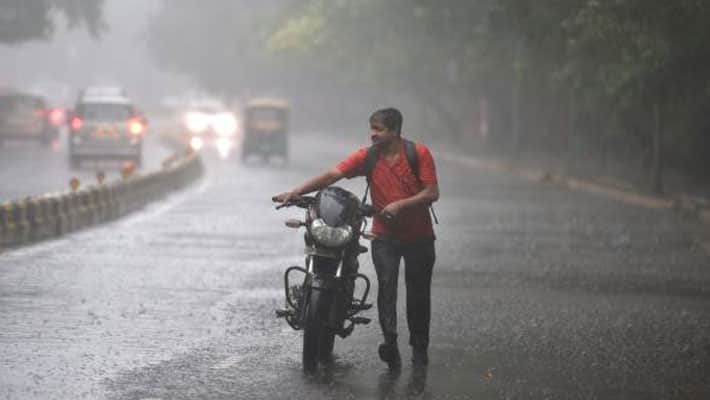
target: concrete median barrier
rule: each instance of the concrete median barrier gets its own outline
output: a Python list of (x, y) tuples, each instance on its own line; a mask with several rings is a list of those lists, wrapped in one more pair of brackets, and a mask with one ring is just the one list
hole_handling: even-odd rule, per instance
[(7, 202), (0, 206), (0, 251), (30, 243), (63, 235), (73, 231), (113, 220), (141, 208), (173, 191), (184, 187), (201, 176), (204, 172), (201, 158), (196, 153), (180, 150), (164, 161), (160, 170), (144, 174), (130, 173), (120, 180), (103, 182), (98, 185), (63, 193), (45, 195)]
[(18, 237), (21, 241), (21, 243), (27, 243), (30, 237), (30, 226), (29, 222), (27, 218), (27, 205), (26, 200), (20, 200), (14, 202), (13, 207), (13, 215), (14, 221), (17, 231)]
[(61, 235), (70, 231), (69, 226), (69, 221), (67, 215), (67, 205), (66, 196), (47, 196), (50, 206), (50, 213), (54, 219), (54, 231), (56, 236)]
[(82, 228), (86, 226), (85, 221), (85, 210), (81, 203), (79, 194), (75, 192), (70, 193), (68, 198), (69, 206), (70, 230), (73, 231)]
[(3, 212), (2, 246), (11, 246), (17, 244), (23, 244), (28, 242), (30, 237), (30, 225), (27, 216), (27, 206), (25, 200), (18, 200), (6, 203), (2, 205)]
[(27, 217), (29, 228), (29, 241), (37, 241), (49, 238), (54, 236), (55, 232), (50, 220), (46, 199), (38, 198), (31, 198), (26, 201), (27, 209)]
[(0, 246), (4, 246), (13, 243), (17, 241), (16, 236), (17, 229), (14, 220), (13, 203), (4, 203), (0, 208)]

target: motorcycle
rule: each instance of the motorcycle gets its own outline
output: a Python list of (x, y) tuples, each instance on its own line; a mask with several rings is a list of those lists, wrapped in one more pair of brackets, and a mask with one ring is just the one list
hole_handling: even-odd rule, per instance
[[(316, 371), (319, 362), (328, 362), (332, 355), (335, 336), (345, 338), (353, 332), (355, 325), (369, 323), (371, 319), (359, 316), (360, 312), (370, 309), (373, 305), (366, 302), (370, 289), (370, 281), (365, 275), (358, 273), (357, 256), (369, 250), (358, 242), (367, 225), (366, 217), (372, 217), (375, 211), (371, 206), (364, 205), (353, 193), (336, 186), (331, 186), (321, 190), (314, 196), (303, 196), (278, 205), (276, 209), (294, 206), (305, 209), (305, 220), (288, 219), (286, 226), (293, 228), (305, 227), (305, 267), (291, 266), (284, 272), (285, 308), (276, 310), (277, 317), (285, 319), (289, 326), (295, 330), (303, 330), (302, 364), (305, 372)], [(355, 299), (354, 292), (358, 279), (361, 283), (362, 293)], [(300, 281), (293, 277), (299, 274), (303, 276)]]

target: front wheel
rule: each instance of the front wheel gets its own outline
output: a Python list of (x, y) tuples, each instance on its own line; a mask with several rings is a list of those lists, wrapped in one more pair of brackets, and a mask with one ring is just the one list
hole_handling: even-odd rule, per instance
[(303, 342), (303, 368), (305, 372), (315, 372), (319, 360), (325, 360), (329, 359), (333, 349), (335, 332), (329, 328), (325, 324), (328, 318), (328, 312), (329, 308), (328, 295), (317, 289), (311, 289), (310, 294), (310, 298), (306, 306), (305, 314)]

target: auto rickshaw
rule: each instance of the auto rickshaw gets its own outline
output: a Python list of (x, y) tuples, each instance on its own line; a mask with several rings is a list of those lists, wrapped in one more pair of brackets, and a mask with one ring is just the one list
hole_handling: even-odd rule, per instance
[(273, 98), (260, 98), (249, 101), (245, 106), (243, 115), (244, 121), (242, 152), (242, 159), (246, 159), (253, 154), (257, 154), (266, 159), (273, 155), (281, 156), (284, 160), (288, 159), (288, 121), (290, 108), (286, 100)]

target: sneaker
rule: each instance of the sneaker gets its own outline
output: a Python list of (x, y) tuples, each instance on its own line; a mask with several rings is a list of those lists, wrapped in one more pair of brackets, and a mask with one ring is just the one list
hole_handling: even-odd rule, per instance
[(427, 349), (425, 348), (413, 348), (412, 357), (412, 363), (416, 365), (424, 366), (428, 365), (428, 356)]
[(396, 344), (390, 344), (384, 343), (379, 346), (378, 351), (381, 360), (387, 363), (390, 369), (398, 369), (401, 365), (401, 359), (400, 354), (398, 348)]

